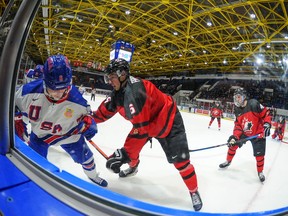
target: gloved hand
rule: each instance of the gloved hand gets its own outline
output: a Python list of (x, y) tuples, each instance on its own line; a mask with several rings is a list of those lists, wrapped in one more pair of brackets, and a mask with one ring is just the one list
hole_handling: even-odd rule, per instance
[[(232, 147), (236, 145), (239, 145), (235, 142), (239, 140), (233, 135), (232, 135), (228, 138), (227, 142), (227, 146), (230, 147)], [(241, 146), (242, 148), (242, 145)]]
[(123, 164), (128, 163), (131, 161), (125, 149), (123, 148), (119, 149), (116, 149), (116, 150), (109, 158), (106, 163), (106, 168), (115, 173), (119, 173), (120, 172), (120, 168)]
[(264, 130), (263, 128), (263, 138), (270, 136), (270, 134), (271, 124), (267, 122), (265, 122), (263, 126)]
[(97, 126), (94, 120), (91, 116), (87, 115), (82, 118), (82, 119), (79, 123), (77, 127), (78, 127), (81, 134), (83, 134), (87, 140), (91, 140), (98, 131), (97, 128)]
[(18, 137), (23, 141), (27, 141), (25, 139), (25, 136), (28, 140), (28, 135), (26, 123), (24, 123), (22, 116), (22, 114), (20, 113), (16, 113), (14, 118), (15, 126), (15, 132)]

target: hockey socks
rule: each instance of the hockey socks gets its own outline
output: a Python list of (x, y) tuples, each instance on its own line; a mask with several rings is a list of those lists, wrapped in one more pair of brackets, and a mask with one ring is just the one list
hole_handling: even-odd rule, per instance
[(194, 167), (190, 162), (191, 161), (187, 160), (183, 162), (174, 163), (174, 165), (179, 172), (184, 182), (189, 190), (189, 191), (193, 191), (197, 190), (197, 180), (195, 172)]
[(108, 183), (108, 182), (100, 177), (99, 178), (99, 173), (96, 172), (96, 164), (94, 163), (94, 159), (92, 156), (91, 158), (86, 161), (86, 162), (82, 164), (82, 169), (83, 167), (84, 172), (90, 180), (97, 184), (98, 185), (103, 187), (107, 187)]

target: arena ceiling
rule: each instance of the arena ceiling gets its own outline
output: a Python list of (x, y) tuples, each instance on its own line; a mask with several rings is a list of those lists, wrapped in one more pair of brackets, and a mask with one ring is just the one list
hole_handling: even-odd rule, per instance
[(132, 43), (135, 47), (135, 51), (131, 64), (131, 69), (133, 74), (152, 76), (163, 75), (178, 75), (200, 73), (264, 73), (283, 74), (287, 70), (288, 52), (288, 28), (287, 1), (283, 0), (268, 1), (262, 0), (255, 1), (237, 0), (180, 0), (176, 1), (168, 0), (157, 1), (101, 0), (96, 1), (88, 0), (43, 0), (33, 24), (26, 46), (26, 53), (38, 64), (43, 63), (48, 56), (57, 53), (65, 54), (71, 62), (80, 61), (85, 64), (89, 62), (100, 63), (105, 66), (109, 61), (110, 49), (112, 44), (119, 39)]

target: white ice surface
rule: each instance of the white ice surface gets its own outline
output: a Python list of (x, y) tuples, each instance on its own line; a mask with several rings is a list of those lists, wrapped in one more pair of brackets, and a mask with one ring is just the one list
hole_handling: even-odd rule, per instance
[[(237, 213), (256, 212), (270, 210), (288, 206), (288, 171), (287, 167), (288, 163), (288, 144), (284, 144), (269, 137), (267, 143), (264, 172), (266, 179), (263, 185), (258, 178), (256, 168), (256, 163), (250, 142), (247, 142), (242, 148), (238, 150), (231, 165), (226, 169), (218, 169), (219, 164), (225, 161), (227, 150), (226, 146), (200, 151), (190, 153), (191, 157), (191, 161), (197, 172), (199, 191), (202, 197), (203, 205), (202, 212), (217, 213)], [(117, 174), (113, 174), (105, 168), (105, 159), (90, 145), (95, 157), (95, 161), (97, 165), (97, 171), (100, 172), (100, 176), (106, 179), (109, 184), (107, 189), (145, 202), (179, 209), (193, 210), (190, 196), (187, 189), (178, 172), (173, 165), (168, 163), (160, 145), (156, 139), (153, 139), (152, 149), (149, 142), (145, 145), (140, 155), (141, 162), (139, 166), (139, 172), (135, 176), (127, 178), (119, 178)], [(186, 112), (181, 112), (185, 125), (189, 145), (189, 149), (195, 149), (207, 147), (225, 143), (228, 137), (231, 135), (233, 127), (233, 121), (222, 119), (222, 124), (221, 131), (218, 131), (216, 119), (209, 130), (208, 125), (210, 117)], [(126, 137), (131, 128), (131, 123), (127, 121), (117, 113), (114, 117), (107, 121), (98, 125), (98, 132), (92, 140), (108, 155), (112, 154), (115, 149), (122, 147)], [(48, 160), (55, 164), (61, 169), (65, 170), (85, 180), (89, 181), (79, 164), (74, 163), (68, 154), (63, 151), (60, 147), (51, 147), (48, 156)], [(104, 98), (99, 96), (96, 97), (96, 102), (90, 101), (90, 96), (85, 96), (94, 111)]]

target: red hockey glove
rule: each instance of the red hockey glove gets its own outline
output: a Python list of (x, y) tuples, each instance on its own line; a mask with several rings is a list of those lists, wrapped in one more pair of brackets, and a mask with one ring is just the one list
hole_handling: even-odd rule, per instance
[(79, 123), (78, 127), (79, 129), (81, 134), (83, 134), (87, 140), (91, 140), (98, 131), (97, 128), (97, 126), (93, 118), (92, 117), (87, 115), (86, 117), (85, 115)]
[(25, 138), (26, 136), (28, 139), (28, 134), (26, 125), (23, 120), (22, 115), (23, 114), (17, 113), (14, 118), (15, 126), (15, 132), (16, 134), (21, 140), (26, 141)]

